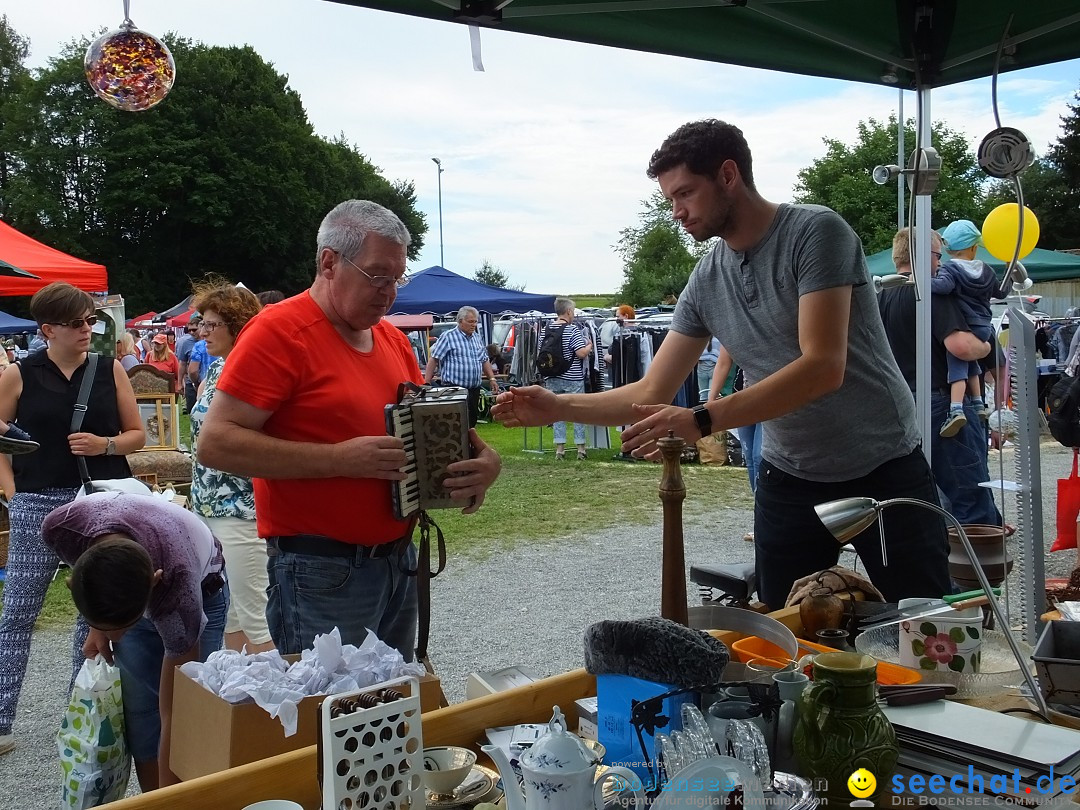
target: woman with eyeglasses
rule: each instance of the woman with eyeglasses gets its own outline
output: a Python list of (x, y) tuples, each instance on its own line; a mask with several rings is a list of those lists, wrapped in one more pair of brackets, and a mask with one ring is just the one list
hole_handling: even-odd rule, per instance
[(268, 578), (266, 541), (259, 537), (255, 519), (254, 489), (251, 479), (207, 467), (197, 460), (200, 430), (215, 394), (219, 377), (240, 331), (261, 309), (260, 301), (252, 291), (228, 282), (207, 281), (196, 286), (191, 305), (202, 314), (200, 332), (209, 354), (216, 357), (198, 391), (196, 403), (190, 412), (193, 462), (190, 506), (221, 543), (230, 585), (231, 597), (225, 629), (225, 647), (255, 653), (274, 648), (266, 617)]
[[(28, 660), (31, 632), (58, 564), (58, 557), (42, 543), (41, 523), (52, 510), (73, 500), (82, 482), (76, 457), (84, 456), (91, 479), (127, 478), (132, 474), (124, 456), (143, 447), (145, 440), (132, 387), (120, 362), (106, 357), (99, 358), (80, 431), (71, 432), (72, 419), (87, 366), (93, 325), (97, 320), (90, 295), (62, 281), (45, 286), (32, 297), (30, 310), (49, 344), (0, 374), (0, 421), (14, 421), (40, 445), (39, 450), (10, 458), (0, 455), (0, 484), (9, 501), (10, 545), (0, 624), (0, 755), (14, 749), (13, 724)], [(73, 641), (72, 680), (84, 660), (83, 647), (89, 629), (80, 616)]]

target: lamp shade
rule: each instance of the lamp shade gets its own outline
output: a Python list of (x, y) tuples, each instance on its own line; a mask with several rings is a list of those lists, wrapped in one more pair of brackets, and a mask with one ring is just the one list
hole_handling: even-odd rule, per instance
[(814, 507), (819, 519), (840, 543), (846, 543), (874, 523), (878, 516), (879, 503), (875, 500), (867, 497), (854, 497), (827, 502)]

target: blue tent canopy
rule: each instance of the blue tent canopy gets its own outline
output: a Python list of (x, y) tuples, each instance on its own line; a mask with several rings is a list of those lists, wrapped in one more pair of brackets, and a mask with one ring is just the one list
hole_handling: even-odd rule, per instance
[(0, 334), (14, 334), (28, 332), (32, 333), (36, 331), (38, 327), (36, 322), (32, 320), (26, 320), (18, 318), (0, 311)]
[[(1036, 248), (1021, 261), (1033, 282), (1042, 282), (1073, 279), (1080, 278), (1080, 256), (1067, 253)], [(884, 250), (866, 257), (867, 265), (872, 276), (880, 276), (895, 273), (890, 248)], [(1000, 277), (1007, 263), (996, 259), (982, 247), (978, 247), (976, 257), (992, 267)]]
[(391, 314), (444, 314), (454, 312), (466, 305), (475, 307), (478, 311), (496, 314), (506, 312), (521, 313), (533, 311), (553, 312), (555, 296), (520, 292), (491, 286), (464, 277), (438, 266), (432, 266), (412, 275), (409, 284), (399, 291), (397, 298), (391, 309)]

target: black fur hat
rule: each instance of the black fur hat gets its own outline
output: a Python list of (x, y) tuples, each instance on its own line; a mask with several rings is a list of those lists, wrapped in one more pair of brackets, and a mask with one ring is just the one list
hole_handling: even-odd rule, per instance
[(730, 657), (725, 644), (704, 631), (692, 629), (670, 620), (659, 617), (648, 617), (636, 620), (622, 621), (606, 620), (592, 624), (585, 632), (585, 668), (592, 674), (623, 674), (660, 683), (668, 683), (683, 688), (699, 687), (720, 682)]

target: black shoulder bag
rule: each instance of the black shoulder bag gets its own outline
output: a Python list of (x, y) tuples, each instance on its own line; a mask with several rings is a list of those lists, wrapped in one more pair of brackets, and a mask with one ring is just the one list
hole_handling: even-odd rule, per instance
[[(93, 385), (99, 358), (98, 353), (90, 352), (76, 403), (74, 409), (69, 432), (75, 433), (80, 431), (88, 408), (88, 401)], [(81, 487), (85, 495), (94, 492), (86, 461), (85, 456), (76, 456), (81, 480)]]

